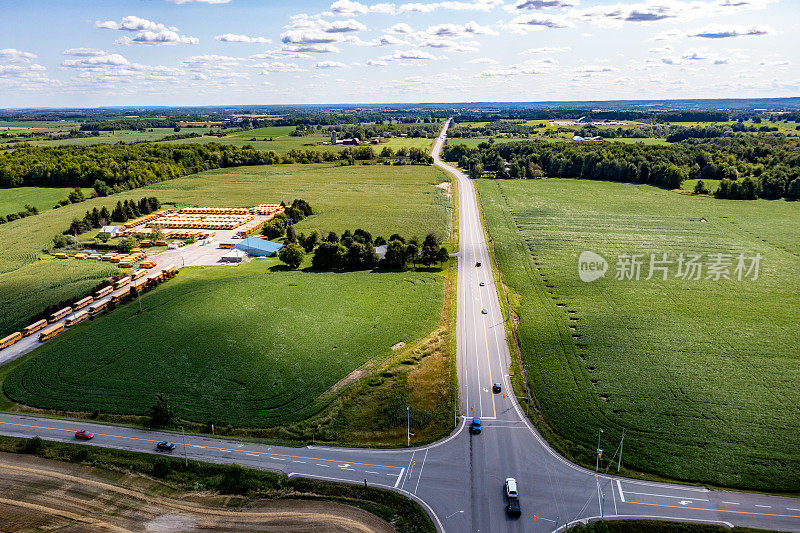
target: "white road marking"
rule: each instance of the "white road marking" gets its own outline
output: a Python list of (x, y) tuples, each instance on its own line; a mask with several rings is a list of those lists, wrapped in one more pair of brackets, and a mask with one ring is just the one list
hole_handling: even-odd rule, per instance
[(741, 504), (737, 502), (733, 502), (723, 501), (720, 503), (731, 505), (739, 505)]
[(246, 453), (246, 455), (251, 456), (257, 457), (260, 455), (258, 454), (250, 453)]
[(316, 466), (325, 467), (330, 467), (330, 465), (322, 464), (316, 464)]
[(379, 475), (379, 473), (378, 472), (370, 471), (365, 471), (365, 473), (377, 475)]
[(622, 489), (621, 484), (619, 479), (617, 479), (617, 486), (619, 491), (620, 497), (622, 502), (626, 502), (624, 494)]
[(760, 505), (756, 504), (753, 506), (761, 508), (771, 508), (771, 506), (765, 505)]
[[(684, 500), (688, 499), (684, 496), (675, 496), (659, 494), (646, 493), (642, 493), (629, 491), (628, 494), (641, 495), (645, 496), (658, 497), (670, 498), (675, 499)], [(691, 498), (691, 500), (702, 501), (709, 501), (708, 499), (698, 498)]]
[(292, 462), (296, 463), (300, 463), (305, 464), (306, 462), (307, 461), (292, 460)]
[(786, 508), (787, 510), (792, 511), (800, 511), (800, 508)]
[(395, 482), (394, 488), (397, 488), (401, 479), (403, 478), (403, 475), (405, 471), (405, 468), (402, 468), (400, 473), (397, 477), (396, 484)]
[(279, 458), (270, 456), (271, 459), (281, 461), (285, 461), (287, 460), (283, 458)]
[(414, 490), (414, 494), (416, 494), (421, 478), (428, 452), (428, 450), (426, 449), (422, 464), (419, 473), (417, 482)]

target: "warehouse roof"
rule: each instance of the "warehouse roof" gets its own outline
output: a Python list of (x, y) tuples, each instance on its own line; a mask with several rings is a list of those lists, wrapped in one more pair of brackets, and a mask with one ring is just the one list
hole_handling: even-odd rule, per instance
[(277, 253), (283, 246), (283, 244), (278, 243), (254, 237), (248, 237), (235, 246), (236, 249), (246, 252), (249, 256), (270, 255)]

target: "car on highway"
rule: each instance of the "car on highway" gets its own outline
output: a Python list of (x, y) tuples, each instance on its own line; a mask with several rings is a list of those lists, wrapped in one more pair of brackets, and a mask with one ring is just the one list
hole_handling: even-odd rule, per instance
[(485, 286), (485, 282), (481, 281), (479, 285), (481, 286)]
[(506, 478), (505, 483), (505, 488), (506, 496), (510, 499), (514, 498), (518, 498), (518, 494), (517, 483), (515, 478)]
[(470, 427), (470, 432), (474, 434), (480, 434), (482, 431), (482, 424), (479, 418), (473, 418), (472, 423)]
[(518, 494), (517, 484), (515, 478), (506, 478), (504, 486), (505, 495), (508, 502), (506, 508), (507, 513), (511, 516), (517, 517), (521, 515), (521, 511)]
[(94, 433), (88, 432), (88, 431), (84, 429), (85, 430), (80, 430), (75, 432), (75, 438), (81, 440), (89, 440), (93, 439), (94, 435)]
[(481, 262), (476, 262), (476, 265), (474, 266), (479, 267), (481, 266)]
[(481, 312), (483, 313), (481, 314), (488, 314), (488, 310), (487, 308), (483, 308)]
[(161, 441), (156, 444), (156, 448), (160, 451), (171, 451), (175, 449), (175, 444), (171, 442), (167, 441)]
[(492, 389), (494, 393), (500, 393), (502, 390), (501, 384), (499, 383), (494, 383)]

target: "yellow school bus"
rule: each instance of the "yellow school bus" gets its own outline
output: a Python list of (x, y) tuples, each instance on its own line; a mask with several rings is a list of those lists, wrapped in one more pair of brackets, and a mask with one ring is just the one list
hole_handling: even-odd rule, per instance
[(131, 290), (138, 291), (142, 290), (148, 281), (145, 279), (138, 279), (132, 282), (131, 282), (130, 286)]
[(64, 330), (64, 323), (61, 323), (52, 325), (41, 331), (39, 338), (39, 342), (43, 342), (52, 338)]
[(90, 311), (86, 310), (79, 313), (74, 314), (66, 319), (65, 324), (68, 327), (74, 326), (76, 324), (88, 318), (89, 316), (89, 312)]
[(49, 320), (50, 323), (60, 320), (73, 312), (73, 307), (66, 307), (50, 315)]
[(32, 334), (38, 331), (43, 328), (47, 325), (47, 319), (42, 319), (30, 325), (25, 327), (22, 332), (23, 336), (27, 336)]
[(93, 302), (94, 298), (92, 296), (88, 296), (78, 301), (73, 304), (73, 309), (76, 311), (85, 307)]
[(2, 349), (12, 345), (23, 337), (22, 333), (18, 332), (15, 332), (1, 339), (0, 340), (0, 349)]
[(163, 269), (162, 268), (162, 273), (163, 273), (165, 277), (173, 275), (177, 273), (177, 269), (175, 265), (171, 264)]
[(113, 291), (113, 287), (109, 285), (100, 289), (95, 292), (95, 299), (99, 299), (109, 294)]
[(101, 302), (96, 302), (89, 306), (89, 312), (91, 315), (95, 315), (102, 311), (106, 308), (108, 304), (108, 300), (105, 300)]
[(140, 268), (147, 269), (149, 269), (155, 267), (156, 262), (148, 260), (147, 261), (143, 261), (139, 264)]
[(116, 291), (112, 293), (111, 298), (114, 303), (118, 303), (126, 298), (130, 295), (130, 287), (126, 287)]
[(120, 279), (114, 283), (114, 289), (118, 289), (130, 283), (131, 279), (131, 276), (127, 276)]
[(65, 253), (55, 253), (54, 256), (57, 259), (67, 259), (68, 257), (69, 256)]
[(142, 277), (146, 274), (146, 270), (142, 269), (136, 271), (131, 274), (131, 277), (133, 281), (137, 280)]

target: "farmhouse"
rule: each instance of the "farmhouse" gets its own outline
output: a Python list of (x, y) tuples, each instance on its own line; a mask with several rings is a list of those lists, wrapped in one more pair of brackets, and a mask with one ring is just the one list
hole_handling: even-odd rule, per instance
[(115, 237), (119, 231), (119, 227), (117, 226), (103, 226), (100, 230), (98, 234), (102, 236), (103, 235), (105, 235), (109, 237)]

